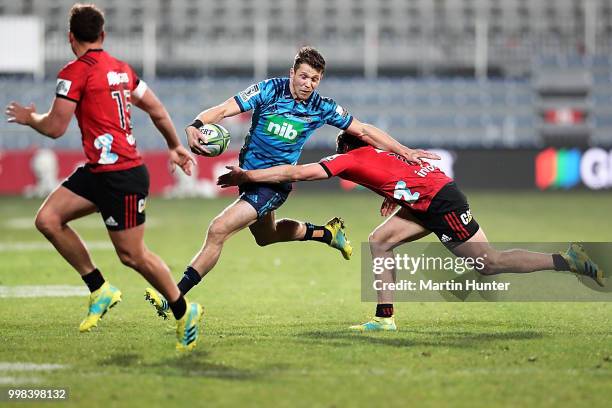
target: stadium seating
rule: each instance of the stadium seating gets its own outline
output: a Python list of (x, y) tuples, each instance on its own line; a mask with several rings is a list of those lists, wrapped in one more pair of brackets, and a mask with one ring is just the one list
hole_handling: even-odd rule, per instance
[[(591, 1), (595, 12), (595, 55), (584, 55), (584, 0), (381, 0), (374, 2), (363, 0), (227, 0), (219, 2), (200, 0), (97, 0), (107, 15), (107, 48), (142, 71), (144, 25), (155, 22), (158, 70), (174, 76), (187, 72), (198, 79), (147, 79), (168, 107), (178, 127), (189, 122), (200, 109), (225, 99), (248, 85), (251, 80), (229, 78), (233, 72), (253, 69), (253, 38), (267, 38), (268, 72), (286, 72), (290, 57), (298, 45), (310, 43), (320, 48), (330, 61), (331, 72), (322, 84), (321, 93), (331, 96), (362, 120), (377, 124), (408, 144), (434, 146), (466, 146), (533, 147), (542, 143), (537, 131), (541, 119), (536, 108), (539, 102), (530, 78), (531, 71), (561, 68), (587, 70), (592, 76), (593, 89), (586, 102), (594, 106), (588, 119), (594, 130), (592, 142), (612, 144), (612, 111), (606, 107), (612, 103), (612, 2), (604, 0)], [(46, 107), (52, 98), (54, 72), (72, 56), (65, 38), (67, 13), (74, 0), (0, 0), (0, 15), (36, 15), (44, 18), (48, 81), (33, 86), (20, 80), (0, 79), (0, 91), (10, 99), (36, 102), (39, 107)], [(501, 79), (445, 78), (435, 77), (438, 70), (450, 67), (473, 69), (476, 21), (486, 21), (488, 26), (489, 58), (492, 66), (503, 67)], [(70, 129), (71, 136), (52, 142), (2, 122), (0, 148), (18, 148), (32, 144), (79, 147), (78, 130), (73, 123)], [(375, 81), (352, 77), (339, 79), (333, 69), (354, 74), (363, 74), (363, 44), (372, 27), (378, 44), (379, 71), (383, 77)], [(144, 149), (164, 147), (149, 119), (137, 111), (132, 119), (139, 144)], [(315, 134), (309, 146), (332, 147), (334, 130), (325, 128)], [(248, 122), (235, 121), (228, 125), (234, 137), (233, 147), (237, 146), (236, 138), (248, 131)], [(417, 73), (418, 77), (408, 78), (405, 71)]]
[[(468, 78), (445, 79), (441, 78), (368, 80), (360, 78), (337, 79), (328, 77), (321, 83), (320, 94), (331, 96), (362, 121), (376, 124), (406, 143), (439, 147), (495, 146), (500, 147), (534, 147), (541, 143), (537, 130), (540, 120), (535, 108), (536, 97), (529, 80), (495, 80), (479, 81)], [(165, 104), (179, 128), (191, 121), (200, 110), (226, 99), (238, 91), (247, 87), (251, 81), (247, 79), (177, 79), (148, 81)], [(593, 142), (612, 145), (612, 75), (594, 76), (595, 85), (589, 99), (593, 106), (590, 122), (594, 127)], [(76, 148), (80, 146), (77, 126), (73, 123), (70, 128), (71, 134), (55, 142), (38, 137), (31, 132), (2, 121), (0, 125), (0, 148), (22, 148), (33, 144)], [(8, 100), (33, 101), (41, 110), (49, 105), (54, 91), (54, 82), (48, 81), (37, 84), (26, 79), (20, 80), (0, 80), (0, 92)], [(134, 109), (133, 122), (139, 146), (144, 149), (164, 147), (163, 142), (145, 114)], [(312, 137), (309, 146), (333, 147), (335, 129), (325, 126)], [(228, 126), (233, 136), (233, 147), (237, 147), (248, 130), (248, 121), (231, 121)]]
[[(252, 64), (252, 46), (236, 47), (237, 44), (252, 44), (255, 37), (266, 38), (269, 43), (268, 52), (270, 67), (283, 68), (286, 52), (305, 42), (314, 44), (337, 58), (336, 65), (344, 69), (362, 65), (364, 39), (370, 25), (379, 47), (379, 62), (381, 70), (396, 70), (398, 66), (429, 67), (451, 66), (468, 67), (473, 65), (476, 25), (478, 21), (487, 21), (489, 44), (489, 59), (492, 66), (501, 67), (507, 73), (523, 73), (530, 68), (529, 60), (536, 53), (574, 52), (584, 48), (584, 4), (592, 4), (595, 18), (595, 46), (600, 54), (612, 53), (612, 3), (607, 0), (580, 1), (570, 0), (380, 0), (376, 2), (361, 0), (227, 0), (218, 2), (203, 0), (98, 0), (97, 4), (105, 10), (108, 22), (106, 28), (116, 47), (115, 53), (124, 58), (141, 61), (144, 25), (155, 22), (159, 63), (195, 69), (200, 65), (219, 68)], [(66, 51), (57, 45), (65, 39), (67, 12), (74, 0), (0, 0), (0, 15), (37, 15), (45, 20), (48, 61), (64, 61)], [(194, 58), (194, 54), (212, 56), (217, 58)]]
[[(479, 146), (484, 144), (495, 146), (537, 146), (538, 140), (535, 131), (536, 120), (531, 101), (532, 89), (529, 81), (503, 80), (478, 82), (472, 79), (419, 79), (371, 81), (364, 79), (341, 79), (327, 78), (322, 84), (320, 90), (322, 94), (331, 96), (362, 121), (376, 124), (407, 143), (431, 146)], [(249, 79), (218, 79), (212, 80), (174, 79), (150, 81), (151, 86), (165, 104), (179, 128), (188, 123), (202, 109), (226, 99), (249, 85)], [(33, 86), (30, 80), (2, 80), (0, 84), (0, 92), (9, 98), (25, 102), (34, 101), (38, 107), (46, 107), (51, 102), (55, 82), (47, 81)], [(135, 109), (132, 120), (140, 148), (163, 148), (163, 142), (146, 116)], [(30, 143), (45, 144), (53, 143), (14, 126), (3, 122), (0, 126), (0, 132), (5, 136), (1, 139), (3, 148), (25, 147)], [(309, 145), (314, 146), (333, 147), (335, 130), (327, 127), (316, 133)], [(248, 129), (248, 122), (235, 121), (227, 124), (234, 137), (233, 146), (237, 146)], [(59, 140), (55, 146), (78, 147), (80, 143), (75, 124), (70, 127), (71, 134)]]

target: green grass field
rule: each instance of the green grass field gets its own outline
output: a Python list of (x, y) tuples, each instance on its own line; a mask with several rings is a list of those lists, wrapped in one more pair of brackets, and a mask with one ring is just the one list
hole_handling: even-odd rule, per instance
[[(216, 269), (189, 296), (205, 306), (205, 327), (196, 352), (182, 358), (175, 354), (173, 325), (158, 319), (143, 298), (145, 280), (120, 264), (112, 250), (101, 246), (91, 252), (106, 278), (123, 291), (124, 301), (107, 315), (95, 332), (80, 335), (77, 326), (86, 313), (87, 297), (0, 298), (0, 387), (69, 387), (69, 400), (60, 406), (257, 406), (266, 407), (445, 406), (533, 406), (544, 407), (609, 406), (612, 395), (612, 305), (604, 303), (396, 303), (397, 333), (353, 334), (345, 329), (372, 316), (374, 304), (360, 302), (360, 249), (358, 244), (352, 261), (346, 263), (337, 252), (316, 243), (289, 243), (260, 248), (246, 230), (231, 238)], [(564, 193), (476, 193), (468, 194), (474, 214), (491, 241), (612, 241), (609, 222), (612, 194)], [(82, 285), (80, 278), (55, 251), (23, 246), (28, 243), (45, 241), (31, 224), (40, 201), (0, 197), (0, 286), (33, 285)], [(208, 221), (228, 203), (229, 199), (170, 201), (152, 199), (148, 206), (147, 244), (167, 261), (177, 279), (201, 244)], [(379, 199), (371, 194), (314, 195), (297, 192), (280, 211), (278, 215), (322, 223), (335, 214), (345, 217), (353, 243), (366, 241), (369, 232), (382, 220), (378, 215)], [(73, 224), (87, 242), (109, 242), (98, 214)], [(47, 371), (21, 371), (4, 363), (60, 364), (63, 368)]]

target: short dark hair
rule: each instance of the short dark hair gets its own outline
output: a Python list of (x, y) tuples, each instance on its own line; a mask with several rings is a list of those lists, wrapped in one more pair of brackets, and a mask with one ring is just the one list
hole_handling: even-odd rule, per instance
[(346, 132), (346, 131), (342, 131), (337, 135), (336, 146), (336, 152), (340, 154), (344, 153), (357, 148), (368, 146), (368, 144), (361, 139), (353, 135)]
[(71, 9), (69, 13), (69, 29), (77, 40), (83, 42), (96, 42), (102, 33), (104, 28), (104, 13), (93, 4), (84, 4), (76, 3)]
[(318, 50), (309, 46), (305, 46), (300, 48), (294, 59), (293, 69), (297, 70), (299, 66), (303, 63), (305, 63), (309, 65), (317, 71), (324, 74), (325, 68), (325, 60)]

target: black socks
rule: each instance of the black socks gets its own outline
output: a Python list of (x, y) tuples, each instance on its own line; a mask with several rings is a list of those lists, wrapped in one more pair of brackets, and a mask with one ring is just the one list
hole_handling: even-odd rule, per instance
[(377, 304), (376, 313), (376, 317), (380, 317), (385, 318), (392, 317), (394, 312), (393, 308), (393, 304)]
[(182, 295), (184, 295), (192, 289), (196, 285), (200, 282), (202, 278), (196, 270), (190, 266), (188, 266), (183, 276), (178, 284), (178, 287)]
[(552, 257), (555, 271), (569, 271), (571, 270), (568, 264), (563, 257), (559, 254), (552, 254)]
[(99, 289), (105, 282), (105, 280), (100, 271), (97, 268), (87, 274), (82, 276), (83, 281), (85, 282), (91, 293)]
[[(332, 235), (330, 231), (323, 226), (317, 226), (310, 223), (305, 223), (306, 227), (306, 231), (303, 241), (312, 240), (321, 242), (325, 243), (329, 245), (332, 240)], [(318, 231), (322, 231), (322, 233)]]
[(176, 320), (178, 320), (183, 317), (186, 311), (187, 305), (186, 301), (183, 295), (181, 294), (179, 298), (174, 302), (168, 302), (168, 304)]

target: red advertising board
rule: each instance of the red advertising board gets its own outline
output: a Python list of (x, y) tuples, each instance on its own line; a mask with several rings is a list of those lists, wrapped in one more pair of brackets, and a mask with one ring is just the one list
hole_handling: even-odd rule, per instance
[[(82, 165), (85, 161), (83, 153), (78, 150), (31, 149), (27, 150), (0, 151), (0, 194), (25, 194), (38, 195), (34, 191), (44, 191), (44, 184), (55, 186), (72, 173), (76, 167)], [(149, 151), (142, 154), (150, 174), (150, 194), (155, 195), (166, 194), (179, 196), (178, 190), (182, 190), (185, 196), (212, 196), (220, 194), (226, 195), (235, 193), (234, 189), (220, 189), (216, 187), (216, 177), (226, 171), (225, 165), (238, 165), (238, 153), (234, 151), (226, 152), (218, 157), (210, 158), (197, 156), (196, 177), (181, 177), (181, 170), (176, 170), (175, 174), (171, 173), (168, 158), (167, 151)]]

